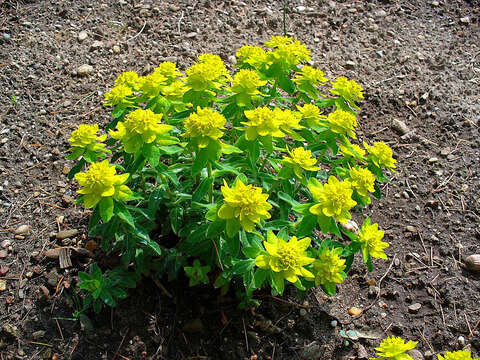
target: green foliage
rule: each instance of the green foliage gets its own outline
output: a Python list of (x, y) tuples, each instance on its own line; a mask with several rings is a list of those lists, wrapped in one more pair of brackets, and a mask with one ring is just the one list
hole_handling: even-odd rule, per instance
[(225, 292), (234, 283), (243, 307), (254, 303), (254, 290), (269, 286), (274, 294), (283, 293), (286, 283), (291, 283), (303, 292), (317, 285), (329, 294), (335, 294), (337, 285), (343, 282), (356, 252), (363, 251), (364, 259), (370, 269), (372, 256), (385, 258), (382, 232), (368, 222), (359, 235), (343, 229), (353, 211), (371, 203), (370, 195), (381, 196), (378, 184), (387, 180), (384, 170), (394, 170), (395, 164), (390, 148), (383, 143), (362, 146), (351, 143), (355, 138), (357, 102), (363, 99), (363, 88), (352, 80), (341, 78), (329, 82), (321, 71), (302, 64), (310, 60), (310, 52), (298, 40), (285, 37), (274, 37), (264, 45), (271, 50), (246, 45), (237, 51), (237, 69), (231, 74), (217, 55), (207, 54), (199, 55), (199, 61), (182, 73), (170, 62), (161, 63), (152, 74), (140, 77), (134, 72), (123, 73), (117, 78), (114, 88), (106, 94), (107, 105), (112, 107), (113, 120), (105, 127), (108, 134), (98, 135), (98, 126), (82, 125), (72, 135), (69, 159), (77, 161), (69, 175), (81, 184), (79, 201), (93, 210), (89, 225), (89, 236), (102, 236), (102, 251), (108, 256), (120, 254), (122, 265), (104, 272), (94, 263), (88, 273), (80, 273), (79, 287), (87, 293), (86, 303), (98, 311), (104, 303), (112, 307), (127, 294), (127, 289), (133, 287), (142, 274), (176, 279), (181, 270), (190, 278), (190, 286), (211, 283)]

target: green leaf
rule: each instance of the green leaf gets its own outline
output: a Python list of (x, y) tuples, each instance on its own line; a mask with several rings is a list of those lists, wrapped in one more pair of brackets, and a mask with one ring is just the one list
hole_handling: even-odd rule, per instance
[[(238, 236), (233, 236), (231, 237), (227, 236), (226, 239), (226, 246), (229, 252), (232, 257), (237, 257), (240, 251), (240, 241)], [(238, 233), (238, 229), (236, 233), (237, 235)], [(227, 219), (227, 223), (228, 225), (228, 221)]]
[(91, 216), (90, 216), (88, 228), (91, 229), (96, 226), (99, 222), (101, 218), (99, 208), (97, 207), (95, 207)]
[(221, 144), (222, 148), (222, 153), (227, 154), (239, 153), (243, 153), (243, 151), (239, 148), (235, 146), (225, 143), (223, 143)]
[(176, 234), (178, 234), (178, 232), (182, 224), (183, 220), (183, 208), (181, 207), (175, 207), (171, 209), (169, 215), (172, 231)]
[(207, 230), (206, 235), (207, 238), (217, 238), (225, 229), (225, 224), (226, 224), (225, 220), (218, 220), (211, 223), (210, 224)]
[(114, 119), (118, 119), (122, 117), (125, 114), (126, 110), (126, 105), (124, 104), (120, 104), (116, 106), (115, 107), (112, 112), (112, 115)]
[(82, 168), (86, 163), (86, 162), (83, 158), (79, 160), (79, 161), (76, 165), (72, 167), (67, 176), (68, 179), (72, 179), (76, 173), (80, 172), (80, 171)]
[(207, 212), (205, 216), (206, 219), (212, 221), (216, 221), (217, 219), (217, 213), (220, 206), (220, 204), (216, 204), (210, 208)]
[(250, 166), (255, 169), (255, 165), (260, 155), (260, 150), (259, 146), (258, 141), (248, 141), (247, 144), (248, 158), (250, 162)]
[(160, 156), (160, 151), (156, 144), (152, 142), (153, 143), (146, 143), (143, 145), (142, 152), (145, 157), (148, 161), (152, 167), (156, 167), (158, 165)]
[(128, 210), (123, 203), (119, 201), (115, 201), (114, 212), (116, 215), (126, 223), (134, 229), (135, 225), (133, 218)]
[(170, 155), (176, 154), (184, 151), (183, 150), (181, 147), (173, 145), (170, 145), (166, 146), (160, 146), (159, 148), (160, 152), (165, 154)]
[(293, 169), (291, 166), (285, 165), (280, 169), (280, 170), (278, 173), (278, 178), (285, 179), (291, 179), (293, 176)]
[(311, 234), (317, 223), (317, 216), (312, 214), (310, 214), (304, 216), (301, 221), (298, 225), (298, 228), (296, 234), (299, 237), (303, 237), (308, 236)]
[(247, 257), (251, 259), (255, 259), (262, 251), (262, 250), (256, 247), (243, 247), (242, 250), (243, 254)]
[(309, 212), (310, 207), (311, 207), (315, 204), (311, 203), (301, 203), (303, 204), (299, 204), (292, 207), (292, 210), (296, 212), (304, 215), (308, 215), (312, 213)]
[(265, 148), (268, 154), (271, 154), (273, 151), (273, 147), (272, 136), (270, 135), (266, 136), (259, 136), (259, 139), (262, 144)]
[(233, 273), (238, 275), (243, 274), (253, 269), (255, 263), (253, 259), (245, 259), (247, 260), (242, 260), (235, 262), (232, 268)]
[(332, 221), (334, 222), (333, 218), (325, 216), (326, 215), (317, 215), (317, 221), (320, 227), (321, 231), (325, 234), (327, 234), (331, 232), (332, 225)]
[(263, 283), (265, 280), (268, 274), (268, 272), (267, 270), (258, 268), (255, 272), (254, 277), (254, 284), (256, 288), (260, 288)]
[(200, 202), (211, 188), (213, 183), (213, 177), (208, 177), (210, 178), (205, 178), (199, 185), (194, 192), (192, 196), (192, 201), (196, 202)]
[(293, 207), (300, 205), (300, 203), (295, 200), (289, 195), (283, 192), (278, 192), (277, 194), (280, 199), (286, 202)]
[(109, 221), (113, 215), (114, 210), (114, 206), (113, 199), (110, 197), (106, 197), (102, 198), (98, 205), (100, 215), (102, 219), (105, 223)]
[(111, 307), (115, 307), (116, 306), (116, 302), (113, 298), (111, 294), (108, 289), (103, 289), (100, 293), (100, 297), (104, 303)]
[(208, 152), (206, 148), (202, 148), (196, 155), (192, 167), (192, 175), (194, 176), (201, 172), (201, 170), (205, 168), (207, 166), (209, 153)]
[(72, 148), (72, 152), (65, 157), (65, 159), (70, 160), (77, 160), (85, 151), (85, 149), (81, 148)]
[(321, 286), (324, 292), (328, 295), (332, 296), (336, 294), (336, 284), (331, 282), (327, 282), (329, 283), (323, 284)]
[(294, 82), (285, 76), (280, 76), (278, 79), (278, 84), (280, 88), (289, 94), (293, 94), (295, 91), (295, 86)]
[(284, 288), (284, 278), (280, 273), (274, 272), (273, 271), (269, 274), (271, 274), (272, 285), (275, 290), (280, 294), (283, 294)]

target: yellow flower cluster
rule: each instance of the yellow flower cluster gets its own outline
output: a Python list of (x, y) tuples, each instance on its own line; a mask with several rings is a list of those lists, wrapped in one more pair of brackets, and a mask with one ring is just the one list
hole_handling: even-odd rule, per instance
[(384, 231), (378, 229), (378, 224), (370, 224), (370, 218), (367, 218), (362, 225), (362, 227), (358, 233), (358, 241), (360, 242), (361, 246), (362, 253), (365, 261), (367, 261), (370, 256), (375, 258), (388, 259), (384, 251), (385, 248), (389, 247), (388, 243), (382, 241), (384, 235)]
[(306, 104), (302, 106), (297, 106), (297, 110), (299, 111), (301, 120), (303, 122), (310, 128), (319, 125), (320, 118), (321, 119), (326, 117), (320, 115), (321, 114), (320, 109), (316, 106), (312, 104)]
[(319, 215), (323, 215), (329, 217), (333, 217), (338, 221), (345, 224), (351, 217), (349, 210), (357, 204), (351, 197), (353, 193), (350, 182), (346, 181), (340, 182), (335, 176), (330, 176), (326, 184), (321, 184), (315, 179), (310, 179), (308, 187), (314, 199), (319, 202), (311, 207), (309, 209), (312, 214)]
[(305, 128), (299, 124), (300, 120), (295, 114), (295, 113), (288, 109), (282, 110), (279, 108), (275, 108), (273, 111), (273, 115), (276, 120), (280, 129), (287, 134), (292, 134), (294, 130)]
[(368, 192), (373, 192), (375, 191), (374, 187), (375, 179), (374, 175), (366, 168), (351, 168), (349, 172), (349, 180), (353, 189), (363, 198), (365, 199), (368, 204), (372, 202), (368, 195)]
[(238, 106), (245, 106), (249, 104), (251, 100), (252, 96), (261, 94), (257, 87), (266, 85), (268, 81), (261, 80), (257, 72), (252, 70), (242, 69), (234, 76), (232, 86), (230, 90), (237, 95), (236, 101)]
[(369, 157), (377, 167), (385, 167), (389, 169), (397, 168), (395, 164), (397, 162), (393, 157), (393, 152), (391, 148), (383, 142), (374, 142), (374, 146), (370, 146), (365, 141), (363, 144), (365, 148), (369, 153)]
[(199, 61), (186, 70), (187, 77), (185, 79), (187, 87), (195, 91), (214, 90), (218, 90), (230, 77), (223, 62), (219, 56), (211, 54), (203, 54), (198, 57)]
[(268, 194), (262, 194), (262, 188), (246, 185), (242, 181), (237, 180), (234, 187), (230, 188), (224, 180), (224, 184), (221, 188), (225, 203), (220, 208), (218, 212), (219, 217), (228, 221), (232, 221), (239, 222), (242, 228), (248, 232), (252, 232), (255, 224), (259, 224), (261, 219), (269, 219), (270, 217), (269, 210), (273, 207), (267, 202)]
[(340, 256), (344, 250), (341, 248), (337, 248), (329, 249), (325, 246), (320, 252), (317, 259), (313, 264), (315, 275), (315, 285), (317, 286), (321, 285), (338, 284), (342, 283), (344, 279), (342, 275), (346, 267), (345, 263), (346, 261), (345, 259), (341, 259)]
[(225, 116), (208, 108), (203, 108), (197, 107), (196, 113), (192, 113), (185, 121), (186, 132), (181, 135), (183, 136), (192, 139), (199, 148), (204, 148), (208, 146), (211, 141), (217, 141), (223, 134), (222, 130), (226, 122)]
[(262, 48), (257, 46), (245, 45), (236, 51), (237, 62), (241, 64), (247, 64), (252, 67), (256, 69), (260, 69), (268, 63), (268, 59), (267, 54)]
[(418, 342), (408, 341), (406, 344), (405, 341), (399, 337), (392, 336), (383, 340), (379, 347), (376, 348), (378, 358), (374, 359), (397, 360), (414, 360), (406, 352), (415, 348), (417, 343)]
[(116, 175), (116, 171), (114, 166), (110, 166), (108, 160), (104, 160), (104, 161), (92, 164), (86, 172), (82, 172), (75, 174), (75, 178), (82, 188), (77, 191), (78, 193), (83, 195), (83, 201), (85, 208), (93, 208), (102, 198), (111, 197), (118, 200), (126, 200), (132, 193), (131, 191), (124, 183), (128, 180), (129, 174)]
[(446, 352), (444, 356), (440, 355), (436, 355), (438, 356), (438, 360), (480, 360), (480, 358), (474, 359), (472, 359), (472, 357), (471, 352), (463, 350), (458, 350), (460, 351), (450, 352)]
[(77, 130), (73, 131), (70, 138), (68, 140), (73, 148), (79, 148), (92, 151), (101, 151), (106, 152), (105, 145), (106, 144), (100, 143), (106, 140), (107, 134), (98, 136), (97, 135), (99, 128), (98, 124), (90, 125), (84, 124), (80, 124)]
[(105, 105), (108, 106), (115, 106), (119, 104), (126, 103), (128, 102), (128, 97), (132, 95), (133, 95), (133, 90), (131, 88), (124, 84), (120, 84), (116, 86), (113, 89), (108, 92), (105, 93), (105, 101), (106, 101)]
[(312, 152), (303, 148), (302, 146), (298, 148), (294, 148), (291, 152), (287, 147), (287, 151), (290, 156), (284, 156), (283, 161), (286, 166), (291, 166), (293, 169), (295, 174), (299, 179), (303, 178), (302, 169), (309, 171), (316, 171), (321, 169), (316, 166), (317, 160), (314, 158), (312, 158)]
[(304, 43), (303, 45), (298, 39), (293, 39), (290, 37), (273, 36), (270, 41), (265, 42), (266, 47), (274, 49), (275, 50), (267, 53), (270, 62), (277, 62), (281, 64), (285, 64), (285, 67), (289, 68), (300, 63), (311, 61), (310, 52), (306, 47)]
[(309, 279), (313, 279), (314, 275), (303, 267), (314, 262), (316, 260), (307, 256), (306, 251), (311, 242), (311, 238), (298, 239), (294, 236), (287, 242), (274, 235), (272, 231), (267, 232), (267, 239), (263, 244), (267, 252), (257, 256), (255, 260), (255, 264), (262, 269), (272, 270), (282, 281), (286, 280), (292, 283), (297, 282), (299, 276)]
[(346, 136), (356, 139), (355, 128), (357, 124), (355, 115), (350, 112), (338, 109), (328, 115), (326, 120), (330, 129), (334, 132)]
[(259, 107), (253, 110), (245, 110), (244, 113), (249, 121), (247, 122), (240, 122), (247, 126), (245, 134), (246, 139), (250, 141), (254, 140), (259, 136), (264, 136), (283, 137), (284, 133), (280, 129), (280, 123), (272, 110), (267, 107)]
[(116, 86), (121, 85), (125, 85), (133, 89), (135, 87), (139, 77), (137, 73), (133, 71), (128, 71), (119, 75), (115, 81), (114, 85)]
[(340, 96), (348, 102), (351, 107), (358, 109), (355, 103), (360, 101), (364, 99), (363, 92), (363, 87), (353, 80), (350, 80), (345, 77), (338, 77), (335, 82), (331, 82), (332, 88), (330, 91), (332, 94)]
[(156, 114), (149, 109), (145, 110), (141, 109), (137, 109), (129, 114), (126, 120), (117, 124), (117, 131), (110, 130), (109, 134), (115, 139), (121, 140), (124, 146), (124, 151), (127, 153), (136, 153), (144, 143), (151, 143), (155, 141), (157, 137), (165, 134), (171, 130), (173, 126), (160, 123), (163, 114)]
[(167, 62), (163, 62), (156, 68), (155, 68), (153, 73), (156, 74), (162, 75), (163, 77), (167, 79), (167, 84), (169, 84), (175, 81), (178, 77), (182, 75), (182, 73), (177, 70), (176, 65), (176, 64), (172, 62), (166, 61)]
[(323, 71), (317, 69), (310, 66), (304, 66), (296, 75), (293, 80), (298, 86), (298, 90), (305, 92), (314, 98), (318, 96), (318, 87), (325, 84), (328, 80), (324, 75)]
[(365, 157), (366, 151), (358, 145), (350, 143), (345, 137), (345, 143), (346, 144), (338, 146), (340, 151), (343, 156), (349, 158), (353, 158), (359, 161), (364, 161)]

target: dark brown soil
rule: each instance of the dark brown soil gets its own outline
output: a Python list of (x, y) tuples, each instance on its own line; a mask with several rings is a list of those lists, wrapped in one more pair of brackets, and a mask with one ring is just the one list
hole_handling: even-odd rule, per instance
[[(319, 292), (310, 292), (306, 299), (298, 300), (292, 288), (281, 298), (271, 298), (267, 292), (258, 295), (262, 306), (249, 312), (238, 311), (234, 298), (221, 298), (207, 289), (187, 289), (180, 283), (162, 282), (177, 297), (176, 303), (147, 279), (117, 309), (77, 321), (71, 319), (75, 306), (75, 278), (78, 271), (86, 268), (87, 258), (72, 256), (73, 267), (61, 270), (57, 261), (38, 254), (59, 244), (85, 245), (87, 212), (73, 204), (75, 186), (64, 176), (71, 164), (63, 158), (70, 132), (83, 122), (105, 124), (111, 115), (102, 105), (103, 95), (121, 71), (147, 72), (163, 60), (175, 60), (183, 68), (203, 52), (217, 53), (232, 66), (231, 55), (243, 44), (260, 44), (272, 35), (283, 35), (282, 1), (183, 1), (22, 1), (0, 1), (0, 241), (7, 249), (0, 248), (0, 281), (6, 281), (6, 290), (0, 292), (0, 359), (353, 359), (371, 355), (380, 339), (392, 334), (419, 341), (418, 349), (429, 359), (433, 353), (465, 347), (480, 356), (480, 275), (463, 269), (462, 262), (468, 254), (480, 253), (480, 133), (480, 5), (479, 1), (439, 0), (287, 1), (287, 31), (309, 45), (314, 63), (330, 78), (345, 75), (364, 85), (366, 96), (360, 118), (360, 139), (388, 141), (394, 149), (399, 169), (385, 189), (383, 199), (366, 212), (385, 229), (390, 244), (388, 261), (376, 261), (374, 273), (368, 274), (363, 266), (356, 265), (337, 296), (328, 298)], [(402, 137), (391, 128), (393, 119), (404, 121), (412, 132)], [(75, 239), (57, 240), (53, 235), (61, 229), (79, 229)], [(83, 64), (93, 65), (93, 73), (79, 77), (76, 69)], [(347, 313), (352, 306), (368, 309), (356, 320)], [(13, 231), (23, 224), (31, 225), (30, 233), (15, 236)], [(351, 328), (360, 339), (341, 337)], [(84, 29), (89, 37), (80, 43), (77, 35)], [(422, 306), (416, 311), (407, 308), (417, 302)]]

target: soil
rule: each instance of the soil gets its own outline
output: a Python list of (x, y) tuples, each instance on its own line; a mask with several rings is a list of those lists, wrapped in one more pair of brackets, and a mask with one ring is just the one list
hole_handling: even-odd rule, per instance
[[(330, 78), (346, 75), (364, 85), (366, 97), (359, 119), (359, 140), (384, 140), (393, 147), (399, 168), (383, 191), (384, 197), (365, 212), (384, 229), (390, 244), (388, 261), (374, 261), (374, 271), (369, 274), (359, 260), (336, 296), (329, 298), (315, 290), (300, 301), (290, 287), (282, 298), (259, 293), (260, 307), (250, 311), (239, 311), (234, 297), (221, 297), (207, 289), (187, 289), (180, 283), (163, 283), (176, 298), (176, 302), (147, 278), (116, 309), (76, 321), (71, 316), (76, 307), (75, 282), (77, 271), (85, 270), (89, 259), (72, 253), (73, 266), (61, 270), (57, 259), (45, 258), (41, 253), (60, 244), (82, 246), (87, 242), (86, 227), (89, 213), (73, 203), (75, 185), (64, 176), (72, 164), (64, 159), (70, 133), (82, 122), (106, 124), (111, 114), (102, 104), (103, 96), (119, 73), (130, 69), (145, 74), (163, 60), (176, 61), (181, 68), (190, 65), (201, 52), (217, 53), (232, 67), (232, 55), (243, 44), (259, 45), (273, 35), (283, 35), (282, 1), (184, 1), (24, 1), (5, 0), (0, 5), (0, 245), (0, 357), (6, 359), (361, 359), (372, 356), (381, 339), (392, 334), (419, 341), (417, 348), (428, 360), (441, 351), (465, 348), (480, 356), (480, 275), (462, 267), (465, 257), (480, 252), (480, 133), (480, 1), (426, 0), (288, 1), (286, 23), (288, 33), (301, 39), (312, 51), (312, 62)], [(402, 135), (391, 125), (395, 118), (408, 126), (408, 134)], [(79, 230), (73, 238), (57, 239), (58, 230)], [(77, 69), (84, 64), (92, 65), (92, 73), (82, 76)], [(348, 314), (353, 306), (365, 310), (357, 318)], [(29, 233), (14, 234), (20, 225), (30, 225)], [(77, 38), (81, 30), (89, 35), (82, 42)]]

